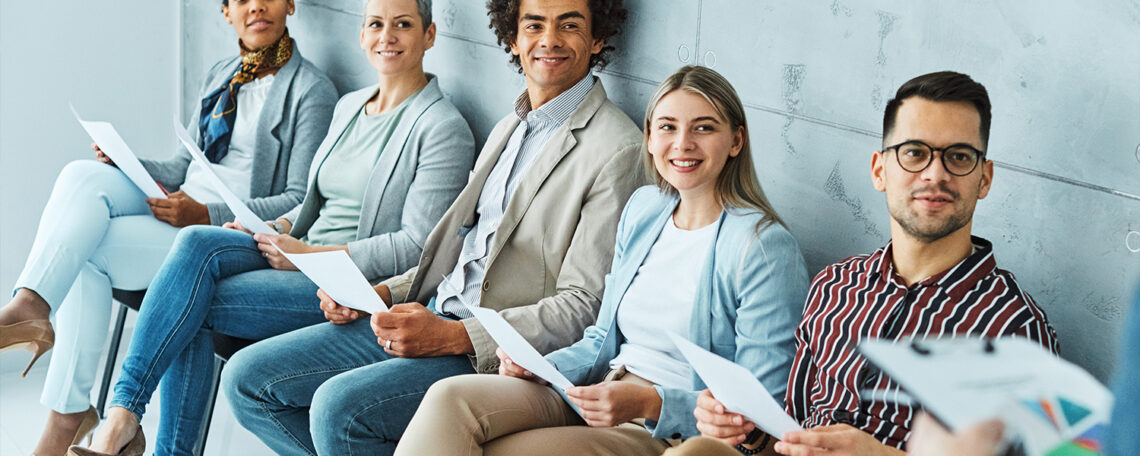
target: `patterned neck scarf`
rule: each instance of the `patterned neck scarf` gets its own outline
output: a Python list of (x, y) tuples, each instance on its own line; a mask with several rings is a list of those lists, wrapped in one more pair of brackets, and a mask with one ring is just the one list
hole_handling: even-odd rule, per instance
[(241, 48), (241, 67), (231, 80), (211, 93), (203, 99), (200, 114), (200, 131), (206, 157), (213, 163), (219, 163), (228, 152), (230, 137), (236, 119), (237, 93), (241, 86), (256, 79), (258, 75), (283, 67), (292, 56), (294, 45), (287, 29), (277, 42), (263, 48), (252, 50), (248, 49), (239, 41)]

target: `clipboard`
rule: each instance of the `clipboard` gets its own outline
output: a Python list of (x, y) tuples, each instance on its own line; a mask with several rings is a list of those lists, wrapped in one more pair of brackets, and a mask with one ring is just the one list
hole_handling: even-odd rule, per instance
[(1097, 454), (1111, 412), (1112, 396), (1108, 389), (1083, 369), (1054, 355), (1037, 343), (1023, 338), (1004, 338), (994, 339), (956, 337), (939, 339), (920, 339), (898, 342), (883, 340), (865, 340), (857, 349), (871, 363), (894, 380), (914, 401), (907, 405), (920, 405), (949, 429), (960, 430), (993, 417), (1000, 419), (1006, 424), (1006, 442), (1014, 451), (1031, 456), (1043, 456), (1062, 448), (1077, 451), (1069, 454)]

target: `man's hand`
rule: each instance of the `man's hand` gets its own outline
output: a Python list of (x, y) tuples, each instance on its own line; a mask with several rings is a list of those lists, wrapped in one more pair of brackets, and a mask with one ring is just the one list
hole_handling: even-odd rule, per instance
[(775, 445), (775, 449), (778, 453), (789, 456), (814, 456), (818, 455), (839, 456), (905, 456), (906, 452), (886, 446), (870, 435), (861, 430), (845, 424), (838, 424), (818, 427), (803, 431), (795, 431), (786, 433), (781, 441)]
[(608, 381), (589, 386), (568, 388), (566, 392), (569, 399), (581, 412), (582, 416), (588, 425), (594, 427), (613, 427), (637, 418), (659, 419), (662, 398), (653, 387), (637, 385), (629, 382)]
[(745, 441), (749, 432), (755, 428), (756, 425), (739, 414), (728, 412), (720, 402), (714, 398), (709, 389), (704, 389), (697, 399), (697, 405), (693, 413), (697, 420), (697, 427), (702, 436), (715, 439), (730, 446), (734, 446)]
[(912, 456), (992, 456), (998, 453), (1002, 440), (1005, 425), (999, 420), (995, 419), (980, 423), (955, 433), (950, 433), (926, 413), (921, 413), (916, 417), (912, 433), (908, 441), (908, 454)]
[(147, 198), (146, 200), (155, 218), (179, 228), (191, 225), (205, 225), (210, 224), (209, 212), (206, 206), (197, 202), (182, 191), (167, 194), (166, 198)]
[(431, 357), (460, 354), (473, 354), (474, 350), (465, 327), (461, 322), (444, 319), (436, 315), (420, 304), (415, 302), (393, 305), (389, 311), (373, 314), (370, 322), (378, 343), (391, 355), (406, 358)]

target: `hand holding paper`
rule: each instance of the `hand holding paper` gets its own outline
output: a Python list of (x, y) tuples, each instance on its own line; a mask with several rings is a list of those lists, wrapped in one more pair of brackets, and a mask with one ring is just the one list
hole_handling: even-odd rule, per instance
[[(504, 319), (495, 310), (472, 305), (466, 301), (461, 293), (457, 293), (457, 297), (463, 305), (467, 307), (504, 352), (511, 358), (513, 362), (541, 378), (560, 390), (564, 391), (574, 385), (551, 364)], [(450, 283), (445, 276), (442, 283), (446, 284)]]
[(374, 314), (388, 311), (388, 307), (371, 286), (363, 274), (356, 266), (346, 252), (342, 250), (302, 254), (290, 254), (282, 251), (283, 255), (287, 258), (303, 273), (342, 306)]
[(675, 333), (669, 332), (669, 336), (693, 369), (713, 394), (725, 407), (728, 411), (741, 414), (753, 422), (763, 431), (778, 438), (788, 432), (802, 430), (801, 426), (792, 419), (753, 374), (745, 368), (703, 349)]
[(69, 106), (74, 116), (91, 138), (99, 147), (106, 156), (110, 158), (127, 177), (149, 198), (165, 198), (165, 193), (145, 169), (111, 124), (107, 122), (93, 121), (86, 121), (81, 118), (73, 106)]
[(234, 214), (244, 227), (256, 234), (278, 234), (273, 230), (251, 210), (244, 203), (212, 170), (211, 164), (185, 129), (175, 118), (174, 127), (176, 135), (190, 153), (194, 160), (199, 162), (207, 172), (208, 179), (222, 197), (225, 203)]

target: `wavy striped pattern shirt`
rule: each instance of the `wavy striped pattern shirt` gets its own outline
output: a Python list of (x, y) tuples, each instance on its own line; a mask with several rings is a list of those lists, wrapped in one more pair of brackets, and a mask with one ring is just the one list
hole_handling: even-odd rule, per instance
[[(1017, 283), (1012, 273), (997, 268), (990, 242), (973, 236), (974, 253), (950, 269), (907, 287), (894, 270), (890, 244), (868, 255), (855, 256), (825, 268), (812, 282), (802, 320), (796, 331), (796, 350), (786, 396), (786, 410), (806, 428), (843, 423), (861, 429), (890, 447), (903, 448), (915, 413), (910, 406), (887, 402), (900, 390), (898, 385), (867, 362), (854, 348), (865, 338), (902, 339), (962, 335), (993, 337), (1022, 336), (1038, 342), (1056, 354), (1058, 350), (1056, 335), (1045, 314)], [(874, 400), (860, 398), (863, 391), (885, 391)]]

